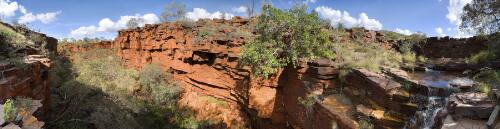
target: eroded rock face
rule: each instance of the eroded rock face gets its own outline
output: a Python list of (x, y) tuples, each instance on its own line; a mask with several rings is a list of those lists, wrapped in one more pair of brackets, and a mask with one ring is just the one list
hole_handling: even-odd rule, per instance
[(207, 107), (202, 103), (198, 103), (188, 99), (196, 99), (196, 97), (185, 96), (197, 93), (214, 97), (226, 102), (231, 106), (225, 107), (233, 110), (223, 110), (226, 114), (224, 122), (229, 128), (236, 127), (243, 123), (249, 123), (248, 114), (257, 116), (264, 119), (272, 119), (278, 123), (283, 123), (284, 115), (275, 115), (278, 109), (276, 102), (276, 97), (278, 93), (278, 86), (276, 77), (272, 77), (268, 80), (250, 76), (250, 68), (241, 66), (238, 56), (240, 52), (240, 47), (246, 43), (243, 37), (226, 38), (232, 29), (225, 30), (206, 38), (195, 40), (196, 37), (201, 27), (216, 27), (222, 24), (237, 28), (247, 26), (249, 21), (242, 19), (236, 18), (232, 20), (199, 21), (191, 28), (179, 23), (168, 23), (156, 25), (147, 25), (141, 29), (137, 29), (120, 31), (118, 36), (112, 44), (112, 48), (117, 49), (117, 55), (123, 59), (127, 67), (139, 69), (145, 65), (151, 63), (159, 64), (166, 72), (172, 73), (174, 79), (182, 83), (187, 92), (183, 97), (186, 106), (193, 107), (196, 109), (205, 109), (203, 108), (218, 110), (213, 107)]
[(477, 53), (487, 48), (487, 41), (479, 37), (467, 38), (459, 39), (446, 37), (442, 38), (438, 38), (434, 37), (435, 38), (428, 38), (426, 43), (423, 43), (419, 44), (420, 48), (416, 51), (418, 55), (422, 55), (428, 58), (465, 58)]
[[(183, 95), (180, 104), (202, 112), (197, 115), (198, 119), (215, 118), (220, 119), (226, 128), (242, 127), (242, 123), (249, 123), (253, 128), (274, 129), (294, 128), (299, 129), (330, 129), (336, 127), (350, 129), (359, 128), (356, 116), (356, 105), (350, 102), (349, 97), (331, 93), (340, 86), (337, 80), (339, 70), (335, 68), (332, 61), (328, 59), (320, 59), (308, 62), (301, 61), (296, 68), (288, 67), (281, 70), (273, 76), (266, 79), (252, 76), (250, 67), (241, 64), (238, 56), (247, 39), (240, 37), (229, 36), (234, 29), (223, 29), (210, 36), (199, 38), (198, 33), (202, 27), (216, 27), (224, 25), (236, 28), (246, 28), (250, 21), (243, 19), (235, 18), (231, 20), (216, 20), (200, 21), (191, 26), (187, 26), (180, 23), (167, 23), (156, 25), (147, 25), (143, 28), (120, 31), (117, 38), (111, 44), (110, 49), (116, 50), (118, 56), (124, 61), (124, 65), (130, 68), (141, 69), (145, 64), (155, 63), (160, 65), (163, 71), (172, 73), (174, 79), (180, 82), (186, 91)], [(390, 110), (410, 115), (416, 106), (409, 102), (409, 95), (401, 89), (401, 85), (386, 78), (382, 75), (361, 70), (354, 73), (350, 78), (355, 86), (349, 87), (355, 96), (361, 99), (370, 98), (378, 98), (366, 104), (368, 108), (380, 111)], [(375, 31), (362, 30), (360, 37), (352, 37), (350, 38), (360, 38), (365, 42), (384, 43), (389, 49), (388, 42), (383, 39), (383, 35)], [(386, 122), (391, 123), (390, 127), (402, 127), (400, 118), (394, 119), (389, 115), (382, 115), (379, 126)], [(201, 100), (204, 96), (210, 96), (225, 102), (228, 106), (209, 104)], [(89, 49), (66, 46), (62, 49), (68, 49), (72, 52), (85, 51)], [(96, 48), (107, 48), (109, 45), (90, 45)], [(368, 91), (374, 94), (366, 95)], [(210, 112), (221, 113), (215, 115)]]
[(0, 101), (3, 103), (6, 99), (10, 99), (18, 97), (25, 97), (30, 98), (34, 100), (41, 100), (41, 102), (44, 106), (40, 109), (43, 112), (47, 111), (48, 104), (50, 99), (50, 81), (49, 77), (50, 63), (50, 59), (42, 55), (30, 55), (24, 58), (23, 62), (27, 63), (22, 66), (17, 66), (7, 63), (0, 63)]

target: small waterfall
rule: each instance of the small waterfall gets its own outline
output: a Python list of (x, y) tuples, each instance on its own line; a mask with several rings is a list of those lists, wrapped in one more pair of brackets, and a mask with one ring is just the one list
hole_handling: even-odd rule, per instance
[(426, 110), (422, 111), (422, 115), (423, 114), (427, 115), (423, 117), (423, 124), (421, 125), (422, 129), (431, 129), (435, 126), (436, 122), (436, 118), (439, 112), (443, 110), (446, 106), (446, 104), (448, 100), (447, 98), (441, 97), (431, 96), (433, 97), (429, 97), (428, 102), (428, 106)]
[(436, 124), (436, 119), (440, 111), (441, 111), (446, 108), (446, 105), (448, 101), (448, 98), (444, 97), (434, 96), (427, 96), (419, 95), (413, 98), (416, 99), (420, 99), (419, 102), (419, 111), (415, 112), (415, 114), (406, 125), (405, 129), (433, 129)]
[(428, 91), (427, 94), (416, 94), (412, 96), (411, 101), (418, 103), (418, 110), (406, 125), (405, 129), (431, 129), (436, 128), (437, 122), (440, 112), (446, 108), (448, 101), (449, 92), (451, 87), (450, 84), (450, 80), (444, 79), (441, 72), (426, 68), (425, 73), (420, 77), (418, 81), (423, 85), (425, 85)]

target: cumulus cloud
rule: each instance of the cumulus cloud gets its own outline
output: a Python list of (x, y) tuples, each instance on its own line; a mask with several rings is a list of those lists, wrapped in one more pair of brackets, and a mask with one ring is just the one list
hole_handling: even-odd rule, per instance
[(441, 27), (437, 27), (436, 29), (435, 27), (435, 31), (437, 35), (437, 36), (442, 37), (446, 36), (447, 35), (443, 33), (443, 29)]
[(18, 10), (19, 10), (20, 5), (16, 2), (12, 2), (9, 0), (0, 0), (0, 17), (8, 17), (15, 16), (15, 12)]
[(24, 24), (24, 23), (28, 23), (32, 22), (39, 21), (45, 24), (51, 23), (57, 19), (56, 17), (61, 13), (60, 11), (56, 12), (52, 12), (37, 14), (34, 15), (33, 13), (27, 13), (25, 9), (24, 10), (25, 14), (24, 15), (20, 17), (18, 22)]
[(208, 12), (206, 9), (200, 8), (194, 8), (193, 11), (186, 13), (186, 18), (196, 21), (200, 19), (208, 19), (221, 18), (223, 15), (225, 19), (230, 19), (235, 16), (233, 15), (235, 14), (227, 13), (222, 13), (218, 11), (213, 13)]
[(101, 20), (98, 22), (98, 26), (93, 25), (80, 27), (70, 32), (69, 37), (75, 38), (80, 39), (78, 38), (91, 37), (96, 37), (103, 34), (108, 33), (113, 33), (121, 29), (123, 29), (127, 28), (127, 22), (134, 18), (139, 19), (143, 19), (139, 21), (139, 26), (143, 26), (146, 24), (152, 24), (157, 23), (160, 21), (157, 15), (150, 13), (142, 15), (137, 14), (133, 16), (121, 16), (119, 20), (115, 21), (114, 21), (109, 18), (105, 18)]
[(374, 19), (370, 19), (367, 14), (363, 12), (359, 16), (359, 18), (355, 18), (351, 16), (350, 15), (347, 11), (342, 11), (333, 9), (329, 7), (322, 6), (315, 8), (315, 10), (322, 17), (326, 19), (330, 20), (332, 26), (338, 26), (336, 25), (341, 24), (347, 27), (363, 27), (367, 29), (374, 30), (381, 30), (383, 26), (382, 25), (378, 20)]
[(454, 37), (470, 37), (471, 35), (470, 33), (466, 32), (463, 31), (459, 29), (459, 25), (462, 23), (461, 16), (463, 13), (463, 7), (467, 4), (472, 2), (472, 0), (449, 0), (449, 4), (447, 8), (448, 9), (448, 13), (446, 16), (446, 17), (449, 21), (449, 22), (455, 26), (456, 34)]
[(407, 29), (403, 29), (397, 28), (396, 27), (395, 32), (405, 35), (410, 35), (414, 33)]
[(248, 7), (244, 6), (239, 6), (241, 7), (233, 8), (232, 10), (233, 12), (238, 13), (247, 13), (248, 9)]
[(461, 24), (461, 18), (460, 18), (463, 13), (463, 7), (467, 4), (472, 2), (472, 0), (450, 0), (447, 8), (448, 10), (448, 14), (446, 16), (447, 18), (452, 24), (459, 25)]
[(10, 17), (15, 16), (17, 11), (21, 12), (23, 15), (20, 17), (18, 22), (23, 24), (32, 22), (39, 21), (45, 24), (51, 23), (57, 19), (56, 17), (62, 12), (60, 11), (55, 12), (51, 12), (36, 14), (31, 13), (33, 12), (28, 12), (26, 8), (23, 6), (14, 1), (6, 0), (0, 0), (0, 17)]

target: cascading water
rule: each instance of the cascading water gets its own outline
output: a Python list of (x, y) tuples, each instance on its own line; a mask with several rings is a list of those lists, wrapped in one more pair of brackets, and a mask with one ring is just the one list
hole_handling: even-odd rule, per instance
[(411, 95), (411, 101), (418, 103), (418, 110), (406, 125), (404, 129), (431, 129), (435, 128), (440, 127), (438, 122), (440, 113), (445, 110), (448, 102), (448, 98), (450, 94), (451, 88), (450, 82), (456, 79), (456, 76), (449, 75), (445, 75), (439, 71), (431, 70), (433, 69), (426, 69), (425, 73), (414, 73), (413, 78), (418, 80), (419, 84), (426, 86), (428, 92)]
[(448, 98), (434, 95), (429, 96), (425, 95), (417, 95), (411, 98), (413, 99), (413, 100), (418, 102), (419, 108), (418, 106), (419, 109), (410, 120), (407, 124), (405, 128), (408, 129), (432, 129), (435, 127), (436, 123), (436, 119), (441, 111), (446, 108), (446, 105), (448, 101)]

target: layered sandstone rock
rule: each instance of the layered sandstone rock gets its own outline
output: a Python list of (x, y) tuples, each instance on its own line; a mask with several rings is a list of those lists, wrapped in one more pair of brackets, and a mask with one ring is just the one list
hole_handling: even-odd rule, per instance
[[(143, 28), (120, 31), (117, 38), (111, 44), (109, 49), (114, 49), (119, 57), (124, 60), (124, 65), (130, 68), (141, 69), (144, 65), (152, 63), (159, 64), (165, 72), (172, 73), (174, 79), (181, 83), (186, 91), (179, 103), (183, 105), (199, 111), (197, 118), (201, 119), (212, 118), (221, 119), (226, 128), (242, 127), (242, 123), (250, 123), (253, 128), (278, 129), (288, 128), (305, 129), (329, 129), (333, 127), (352, 129), (359, 128), (355, 103), (350, 102), (350, 97), (334, 92), (339, 89), (340, 84), (337, 79), (339, 72), (332, 61), (327, 59), (321, 59), (309, 62), (301, 61), (297, 68), (288, 67), (281, 70), (273, 76), (266, 79), (252, 76), (250, 67), (242, 65), (238, 56), (242, 47), (248, 39), (242, 36), (236, 36), (232, 33), (243, 28), (248, 28), (250, 21), (238, 18), (230, 20), (202, 20), (195, 23), (167, 23), (155, 25), (147, 25)], [(369, 98), (381, 98), (373, 103), (364, 104), (373, 109), (389, 110), (411, 114), (415, 106), (408, 102), (408, 94), (403, 91), (398, 83), (391, 82), (389, 87), (385, 87), (386, 78), (380, 75), (368, 72), (357, 72), (350, 78), (362, 82), (351, 87), (362, 89), (354, 92), (371, 92), (376, 94), (368, 96), (354, 96), (362, 99)], [(359, 34), (350, 37), (373, 43), (383, 43), (389, 48), (388, 42), (384, 40), (383, 35), (375, 31), (362, 30)], [(205, 27), (219, 27), (221, 26), (229, 26), (224, 28), (219, 28), (217, 32), (207, 37), (199, 37), (198, 33)], [(95, 47), (81, 48), (69, 45), (61, 48), (72, 52), (80, 52), (95, 48), (106, 48), (110, 46), (100, 44)], [(207, 103), (202, 99), (206, 96), (214, 97), (227, 104), (226, 106)], [(396, 122), (389, 117), (382, 117), (381, 122), (395, 122), (391, 127), (401, 127), (400, 117)], [(355, 31), (348, 31), (351, 35), (355, 35)]]
[[(233, 118), (225, 118), (224, 122), (230, 127), (234, 127), (248, 120), (242, 110), (250, 110), (257, 111), (251, 114), (264, 118), (272, 118), (275, 109), (274, 105), (277, 92), (277, 83), (276, 79), (272, 77), (268, 80), (257, 78), (250, 76), (250, 71), (248, 67), (242, 67), (238, 58), (240, 52), (240, 48), (245, 42), (244, 37), (235, 37), (231, 39), (226, 38), (228, 34), (236, 30), (230, 28), (241, 28), (247, 26), (248, 20), (235, 18), (229, 21), (225, 20), (203, 21), (197, 22), (196, 26), (186, 26), (180, 23), (171, 23), (155, 25), (147, 25), (143, 28), (120, 31), (118, 36), (114, 42), (112, 48), (117, 49), (117, 55), (123, 59), (125, 65), (131, 68), (141, 69), (145, 64), (154, 63), (161, 65), (164, 71), (172, 73), (174, 78), (184, 84), (184, 88), (187, 92), (183, 98), (185, 106), (194, 107), (197, 109), (203, 109), (205, 105), (186, 99), (197, 99), (194, 97), (185, 96), (195, 94), (190, 92), (200, 93), (220, 99), (230, 104), (231, 106), (218, 108), (226, 108), (231, 109), (223, 111), (229, 114), (237, 114), (225, 116)], [(201, 27), (216, 27), (223, 24), (231, 27), (220, 31), (211, 36), (200, 40), (194, 40)]]
[(22, 66), (16, 66), (9, 63), (0, 63), (0, 101), (4, 102), (7, 98), (8, 99), (19, 97), (25, 97), (30, 98), (34, 100), (40, 100), (44, 106), (41, 108), (42, 112), (47, 111), (47, 105), (50, 99), (50, 81), (49, 76), (50, 64), (50, 60), (46, 57), (42, 55), (31, 55), (24, 58), (23, 63), (27, 63)]
[(446, 37), (442, 38), (433, 37), (435, 38), (428, 38), (426, 42), (424, 43), (420, 43), (417, 52), (418, 55), (422, 55), (428, 58), (465, 58), (477, 53), (487, 48), (487, 40), (483, 39), (479, 37), (465, 38), (459, 39)]
[(0, 41), (5, 43), (0, 50), (0, 103), (4, 103), (8, 99), (27, 98), (39, 101), (43, 104), (37, 115), (45, 113), (48, 109), (48, 104), (50, 100), (50, 77), (49, 73), (51, 66), (51, 62), (48, 56), (49, 55), (57, 51), (57, 38), (49, 37), (44, 34), (33, 31), (24, 26), (12, 26), (8, 24), (0, 22), (0, 26), (8, 28), (26, 39), (20, 41), (22, 45), (12, 43), (14, 42), (5, 41), (4, 37), (0, 37)]

